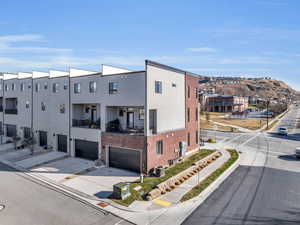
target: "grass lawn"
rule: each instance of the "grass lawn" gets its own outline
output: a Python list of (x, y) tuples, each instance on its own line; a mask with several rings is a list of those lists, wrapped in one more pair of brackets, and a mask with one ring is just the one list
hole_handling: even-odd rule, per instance
[[(230, 125), (240, 126), (241, 127), (252, 130), (255, 130), (260, 128), (266, 124), (266, 120), (264, 119), (256, 118), (236, 119), (227, 119), (222, 117), (222, 116), (230, 114), (231, 113), (225, 113), (209, 112), (209, 119), (213, 121)], [(206, 115), (204, 114), (199, 118), (205, 119), (201, 121), (201, 124), (204, 129), (212, 129), (214, 125), (208, 121), (206, 121)], [(231, 128), (229, 127), (223, 126), (218, 126), (218, 130), (220, 130), (225, 129), (222, 131), (231, 131)]]
[[(211, 129), (209, 130), (215, 129), (215, 127), (213, 123), (209, 121), (203, 120), (201, 120), (200, 125), (201, 129)], [(217, 125), (216, 130), (218, 131), (233, 132), (238, 132), (238, 129), (234, 128), (232, 129), (231, 127), (227, 126), (223, 126)]]
[(142, 196), (136, 191), (135, 192), (134, 187), (140, 185), (144, 194), (145, 195), (155, 188), (159, 184), (174, 176), (192, 166), (192, 164), (206, 157), (216, 151), (214, 150), (213, 150), (204, 149), (200, 150), (196, 153), (192, 155), (188, 158), (181, 162), (173, 166), (166, 170), (166, 175), (163, 177), (145, 177), (144, 179), (144, 183), (138, 183), (140, 182), (132, 183), (130, 184), (131, 196), (124, 200), (111, 199), (118, 203), (122, 205), (126, 206), (130, 205), (133, 201), (138, 200), (144, 200)]
[(214, 121), (226, 124), (239, 126), (244, 128), (252, 130), (256, 130), (260, 128), (266, 124), (266, 120), (264, 119), (256, 118), (238, 119), (233, 119), (215, 118)]
[(182, 197), (181, 202), (186, 201), (193, 198), (197, 196), (206, 188), (212, 183), (225, 171), (238, 159), (238, 154), (236, 150), (227, 150), (229, 151), (231, 156), (229, 160), (226, 162), (219, 168), (215, 171), (199, 184), (193, 188), (187, 193)]

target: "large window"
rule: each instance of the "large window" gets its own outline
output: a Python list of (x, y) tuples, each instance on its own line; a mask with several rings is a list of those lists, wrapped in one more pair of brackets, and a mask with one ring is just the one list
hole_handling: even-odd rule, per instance
[(162, 155), (163, 153), (163, 142), (164, 141), (160, 140), (156, 142), (156, 152), (158, 155)]
[(155, 81), (155, 93), (160, 93), (161, 95), (162, 91), (162, 82), (160, 81)]
[(118, 82), (109, 82), (109, 94), (114, 94), (118, 93), (118, 91), (119, 87)]
[(80, 83), (74, 83), (74, 93), (78, 94), (78, 92), (79, 94), (81, 90)]
[(96, 92), (96, 88), (97, 86), (95, 81), (91, 81), (90, 83), (89, 81), (89, 92), (91, 93), (95, 93)]
[(53, 83), (52, 88), (53, 93), (58, 93), (59, 89), (59, 84), (57, 83)]

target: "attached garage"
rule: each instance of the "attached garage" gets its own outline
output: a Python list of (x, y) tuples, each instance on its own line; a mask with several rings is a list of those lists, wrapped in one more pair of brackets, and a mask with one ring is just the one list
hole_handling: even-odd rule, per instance
[(136, 172), (140, 173), (141, 171), (141, 154), (139, 150), (135, 150), (131, 149), (114, 147), (109, 147), (109, 166), (119, 168)]
[(68, 141), (66, 140), (68, 140), (67, 135), (57, 135), (57, 150), (61, 152), (66, 152), (67, 154), (67, 145)]
[(84, 159), (93, 160), (97, 160), (98, 158), (98, 142), (87, 141), (85, 140), (75, 139), (75, 157), (84, 158)]

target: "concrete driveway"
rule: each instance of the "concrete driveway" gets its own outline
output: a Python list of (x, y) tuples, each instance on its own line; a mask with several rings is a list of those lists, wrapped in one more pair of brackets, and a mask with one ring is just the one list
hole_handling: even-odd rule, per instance
[(139, 178), (139, 174), (133, 172), (115, 168), (107, 167), (101, 167), (103, 168), (98, 168), (93, 171), (87, 173), (73, 178), (63, 182), (63, 184), (72, 188), (80, 191), (87, 194), (101, 198), (106, 198), (112, 193), (113, 189), (113, 185), (120, 182), (131, 182), (135, 181)]
[(31, 169), (31, 171), (37, 174), (45, 177), (52, 180), (60, 183), (64, 181), (67, 178), (75, 174), (80, 173), (95, 166), (95, 162), (83, 159), (70, 157), (71, 158), (67, 158), (49, 163), (44, 164), (35, 168)]

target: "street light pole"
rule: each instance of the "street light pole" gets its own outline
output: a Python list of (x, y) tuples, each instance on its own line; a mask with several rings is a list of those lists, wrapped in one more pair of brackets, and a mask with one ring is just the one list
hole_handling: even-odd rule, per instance
[(267, 131), (269, 127), (269, 100), (267, 100)]

